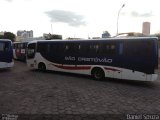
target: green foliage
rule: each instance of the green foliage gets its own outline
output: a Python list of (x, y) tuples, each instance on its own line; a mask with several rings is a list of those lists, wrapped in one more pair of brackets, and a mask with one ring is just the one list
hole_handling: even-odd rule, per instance
[(10, 32), (5, 32), (4, 35), (4, 39), (9, 39), (13, 41), (11, 42), (14, 42), (16, 37), (15, 34), (14, 34)]
[(158, 37), (159, 42), (160, 40), (160, 33), (156, 33), (155, 36)]
[(14, 42), (16, 37), (15, 34), (14, 34), (10, 32), (5, 32), (4, 35), (0, 35), (0, 39), (9, 39), (13, 42)]
[(0, 35), (0, 39), (3, 39), (5, 37), (2, 35)]

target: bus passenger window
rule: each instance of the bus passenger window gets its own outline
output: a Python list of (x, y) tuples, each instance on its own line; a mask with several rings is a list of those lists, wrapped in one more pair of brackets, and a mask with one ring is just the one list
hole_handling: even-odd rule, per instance
[(151, 55), (151, 51), (150, 53), (151, 49), (151, 45), (149, 41), (149, 44), (147, 41), (146, 43), (142, 41), (143, 42), (139, 41), (129, 41), (131, 42), (127, 42), (124, 44), (124, 48), (125, 54), (126, 56), (141, 57), (146, 57)]
[(120, 45), (119, 48), (119, 54), (122, 55), (123, 53), (123, 44), (122, 43), (118, 44)]
[(80, 43), (78, 46), (78, 52), (81, 54), (88, 54), (89, 52), (89, 45), (88, 44), (84, 44)]
[(99, 53), (99, 45), (97, 43), (95, 46), (94, 44), (94, 49), (95, 53)]
[(66, 45), (65, 47), (65, 51), (69, 51), (69, 45)]
[(69, 45), (65, 44), (67, 45), (64, 45), (64, 53), (68, 53), (69, 51)]
[(115, 49), (115, 45), (111, 45), (111, 50), (114, 50)]
[(151, 56), (151, 50), (152, 52), (151, 48), (152, 50), (152, 43), (150, 42), (146, 42), (145, 44), (146, 48), (145, 46), (145, 52), (146, 54), (145, 55), (149, 57)]
[(68, 54), (73, 53), (75, 52), (74, 49), (74, 44), (70, 43), (65, 45), (65, 49), (64, 52), (66, 53), (70, 53)]
[(81, 47), (81, 45), (76, 43), (73, 45), (73, 51), (72, 49), (73, 53), (77, 54), (80, 53)]
[(114, 55), (116, 52), (116, 44), (112, 43), (108, 43), (103, 45), (102, 46), (101, 53), (103, 54), (110, 55)]
[(37, 51), (41, 53), (46, 53), (47, 49), (47, 43), (38, 43), (38, 46)]
[(50, 44), (49, 43), (49, 47), (48, 51), (49, 49), (49, 53), (52, 57), (53, 56), (58, 53), (60, 53), (58, 47), (59, 49), (58, 44), (52, 44), (54, 43)]
[(90, 44), (88, 48), (86, 45), (86, 52), (90, 54), (95, 54), (99, 53), (99, 44)]

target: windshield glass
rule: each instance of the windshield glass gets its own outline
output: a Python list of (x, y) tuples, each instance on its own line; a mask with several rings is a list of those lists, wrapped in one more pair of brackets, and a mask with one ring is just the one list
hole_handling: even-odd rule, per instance
[(4, 43), (0, 43), (0, 51), (4, 51), (5, 44)]
[(27, 56), (29, 58), (33, 58), (35, 54), (35, 49), (36, 45), (37, 44), (33, 43), (28, 45)]

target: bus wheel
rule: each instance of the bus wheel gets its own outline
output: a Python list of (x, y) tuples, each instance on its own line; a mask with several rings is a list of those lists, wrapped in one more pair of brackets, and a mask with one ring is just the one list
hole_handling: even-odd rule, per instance
[(100, 68), (94, 68), (91, 73), (92, 77), (96, 80), (103, 80), (105, 78), (105, 74), (103, 70)]
[(46, 69), (46, 67), (44, 63), (39, 63), (38, 65), (38, 69), (41, 70), (45, 71)]

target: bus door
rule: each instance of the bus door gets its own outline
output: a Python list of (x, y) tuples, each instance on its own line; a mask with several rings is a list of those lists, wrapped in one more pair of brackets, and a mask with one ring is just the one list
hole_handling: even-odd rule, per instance
[(21, 43), (21, 48), (20, 52), (21, 56), (21, 60), (24, 60), (25, 62), (26, 58), (26, 51), (27, 43)]
[(123, 53), (123, 43), (117, 43), (119, 42), (115, 43), (112, 43), (111, 46), (111, 50), (113, 51), (112, 54), (113, 58), (112, 56), (113, 60), (112, 63), (113, 61), (113, 66), (114, 66), (116, 67), (112, 70), (114, 71), (113, 74), (113, 78), (116, 78), (121, 79), (122, 78), (122, 74), (123, 70), (122, 72), (122, 67), (121, 67), (123, 63), (123, 61), (121, 57), (121, 56)]

